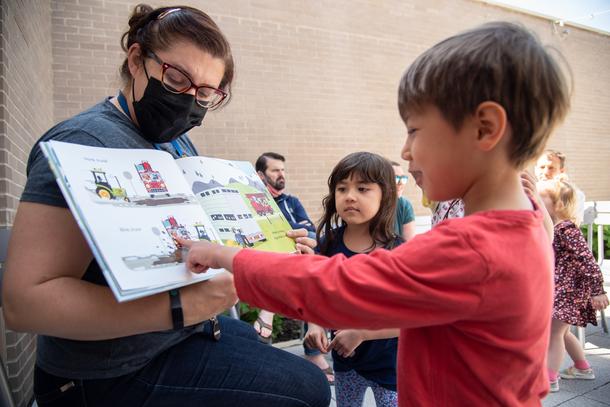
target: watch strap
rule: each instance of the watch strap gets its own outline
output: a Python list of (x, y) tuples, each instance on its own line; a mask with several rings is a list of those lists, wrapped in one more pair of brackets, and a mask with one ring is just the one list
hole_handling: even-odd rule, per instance
[(170, 306), (173, 328), (174, 330), (178, 330), (184, 328), (184, 319), (182, 306), (181, 302), (180, 293), (178, 289), (174, 289), (169, 291), (170, 302)]

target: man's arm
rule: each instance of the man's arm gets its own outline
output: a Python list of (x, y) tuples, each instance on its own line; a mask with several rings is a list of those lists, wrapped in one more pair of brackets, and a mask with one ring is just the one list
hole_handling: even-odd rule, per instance
[(315, 226), (313, 222), (312, 222), (307, 214), (305, 209), (298, 198), (291, 196), (291, 205), (293, 210), (293, 214), (297, 223), (297, 227), (302, 227), (306, 229), (311, 232), (315, 232)]

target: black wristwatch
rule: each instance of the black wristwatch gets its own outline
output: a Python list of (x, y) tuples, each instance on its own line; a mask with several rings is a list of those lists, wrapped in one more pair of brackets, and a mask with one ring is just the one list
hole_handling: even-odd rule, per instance
[(172, 319), (173, 329), (176, 330), (184, 328), (184, 319), (179, 290), (178, 289), (174, 289), (169, 291), (170, 302), (170, 306)]

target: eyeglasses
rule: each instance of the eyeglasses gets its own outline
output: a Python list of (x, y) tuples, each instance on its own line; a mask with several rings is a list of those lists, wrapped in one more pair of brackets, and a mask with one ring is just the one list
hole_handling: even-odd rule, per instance
[(401, 184), (405, 185), (407, 184), (408, 176), (404, 175), (397, 175), (395, 176), (396, 184)]
[(228, 96), (228, 93), (213, 87), (205, 85), (200, 86), (194, 85), (189, 76), (178, 68), (164, 62), (153, 52), (147, 52), (149, 57), (162, 66), (162, 74), (161, 81), (164, 88), (170, 92), (177, 94), (187, 93), (190, 89), (195, 89), (196, 93), (196, 100), (197, 104), (204, 108), (211, 109), (218, 107), (223, 100)]

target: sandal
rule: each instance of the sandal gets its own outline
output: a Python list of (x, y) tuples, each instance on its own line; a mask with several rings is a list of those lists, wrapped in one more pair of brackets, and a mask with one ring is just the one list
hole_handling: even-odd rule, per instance
[[(325, 374), (328, 381), (329, 385), (334, 385), (335, 381), (335, 376), (333, 368), (330, 366), (329, 366), (325, 369), (321, 369), (324, 374)], [(332, 376), (332, 379), (329, 378)]]
[[(259, 341), (266, 344), (271, 344), (272, 342), (272, 336), (273, 328), (272, 324), (269, 324), (265, 322), (259, 317), (258, 317), (255, 322), (259, 324), (259, 329), (254, 328), (257, 333)], [(262, 329), (266, 329), (270, 331), (271, 333), (267, 336), (262, 335)]]

